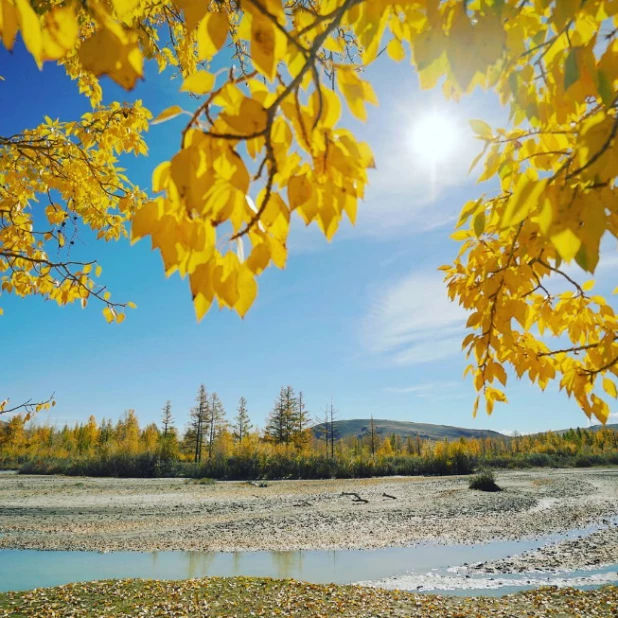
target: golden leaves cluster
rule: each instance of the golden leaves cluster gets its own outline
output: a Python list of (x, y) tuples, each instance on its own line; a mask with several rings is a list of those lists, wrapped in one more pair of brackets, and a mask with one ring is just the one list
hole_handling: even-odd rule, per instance
[(472, 312), (467, 325), (472, 331), (462, 343), (474, 362), (466, 370), (472, 372), (476, 389), (484, 393), (489, 414), (495, 402), (506, 400), (502, 391), (492, 386), (496, 382), (507, 385), (506, 365), (519, 377), (525, 375), (543, 389), (554, 379), (573, 398), (587, 415), (606, 423), (611, 409), (606, 397), (617, 398), (615, 380), (618, 375), (618, 324), (614, 310), (603, 296), (590, 294), (595, 281), (579, 283), (577, 272), (595, 273), (603, 236), (617, 237), (618, 117), (616, 106), (618, 99), (618, 3), (598, 1), (533, 2), (520, 8), (509, 2), (496, 11), (503, 17), (507, 43), (503, 57), (492, 78), (494, 88), (504, 103), (510, 106), (512, 122), (508, 129), (493, 129), (481, 120), (470, 123), (484, 147), (475, 164), (482, 163), (480, 181), (492, 180), (498, 191), (465, 205), (458, 226), (470, 225), (453, 236), (463, 244), (455, 264), (444, 268), (451, 297)]
[(117, 156), (123, 153), (146, 154), (146, 146), (141, 134), (147, 129), (150, 113), (138, 102), (129, 107), (116, 103), (84, 115), (79, 121), (64, 123), (47, 118), (41, 126), (9, 138), (0, 138), (0, 273), (1, 291), (21, 296), (38, 295), (62, 305), (78, 301), (84, 306), (92, 296), (105, 303), (104, 313), (108, 321), (123, 321), (124, 313), (116, 309), (128, 306), (112, 303), (109, 292), (96, 282), (102, 269), (95, 262), (74, 258), (78, 224), (90, 228), (98, 239), (115, 240), (126, 235), (125, 225), (146, 199), (146, 195), (130, 183), (117, 163)]
[[(139, 208), (142, 199), (131, 199), (132, 239), (148, 236), (161, 252), (166, 272), (188, 276), (198, 318), (215, 302), (245, 315), (257, 293), (256, 278), (268, 265), (285, 266), (290, 225), (295, 213), (307, 224), (315, 222), (330, 240), (346, 215), (353, 222), (374, 161), (368, 146), (342, 125), (344, 101), (353, 117), (363, 121), (378, 98), (361, 70), (384, 52), (397, 63), (409, 57), (423, 88), (440, 87), (447, 98), (460, 98), (478, 87), (494, 91), (510, 112), (509, 129), (494, 129), (481, 120), (471, 124), (485, 148), (473, 165), (481, 163), (480, 181), (490, 180), (498, 190), (464, 206), (455, 239), (462, 242), (460, 256), (445, 271), (451, 297), (471, 312), (464, 346), (475, 361), (470, 365), (476, 388), (484, 393), (488, 412), (506, 396), (497, 384), (506, 385), (508, 365), (543, 388), (555, 378), (586, 412), (605, 422), (610, 407), (597, 391), (597, 376), (607, 394), (615, 397), (618, 354), (614, 309), (600, 296), (591, 295), (563, 265), (572, 262), (590, 274), (596, 269), (603, 235), (618, 237), (616, 179), (618, 175), (617, 108), (618, 60), (618, 4), (613, 0), (325, 0), (167, 1), (125, 0), (35, 3), (28, 0), (1, 0), (0, 33), (5, 48), (12, 49), (18, 32), (37, 63), (59, 61), (96, 107), (101, 101), (100, 77), (106, 75), (128, 90), (143, 76), (144, 61), (154, 59), (162, 70), (171, 65), (183, 76), (182, 91), (193, 94), (178, 153), (154, 170), (152, 199)], [(43, 186), (21, 193), (19, 218)], [(159, 114), (159, 122), (186, 114), (177, 104)], [(61, 216), (55, 205), (46, 211), (51, 226), (61, 225)], [(86, 224), (100, 225), (103, 208), (95, 215), (86, 211)], [(543, 333), (559, 338), (564, 345), (550, 350)], [(213, 74), (210, 64), (221, 60), (226, 69)], [(19, 289), (29, 294), (35, 289), (26, 282)], [(556, 280), (568, 287), (554, 292)]]

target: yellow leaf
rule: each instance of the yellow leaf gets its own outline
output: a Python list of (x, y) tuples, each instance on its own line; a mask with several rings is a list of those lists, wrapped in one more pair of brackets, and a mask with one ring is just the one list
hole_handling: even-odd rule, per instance
[(100, 277), (102, 273), (102, 267), (99, 265), (97, 265), (95, 269), (95, 275), (96, 277)]
[(367, 118), (367, 113), (364, 104), (369, 103), (376, 105), (378, 102), (372, 87), (369, 83), (359, 78), (356, 72), (352, 70), (342, 68), (336, 72), (336, 76), (337, 84), (347, 102), (351, 112), (355, 116), (364, 122)]
[(106, 319), (108, 323), (110, 323), (114, 321), (116, 317), (115, 311), (111, 308), (109, 307), (105, 307), (102, 311), (104, 316)]
[(288, 183), (288, 201), (292, 210), (304, 204), (312, 198), (313, 194), (313, 186), (306, 174), (292, 176)]
[(610, 378), (606, 377), (603, 380), (603, 388), (608, 394), (614, 398), (618, 398), (618, 392), (615, 384)]
[(131, 302), (131, 301), (127, 303), (127, 307), (131, 308), (132, 309), (137, 309), (137, 305), (133, 302)]
[(174, 0), (174, 4), (183, 11), (185, 19), (185, 25), (189, 33), (193, 30), (208, 11), (208, 2), (204, 0)]
[(184, 111), (179, 105), (174, 105), (169, 107), (159, 114), (150, 124), (154, 125), (158, 124), (175, 117), (183, 113)]
[(15, 0), (15, 4), (17, 9), (21, 33), (26, 47), (40, 66), (42, 57), (42, 36), (39, 18), (27, 0)]
[[(224, 11), (207, 13), (200, 21), (197, 32), (198, 54), (198, 60), (203, 60), (210, 59), (224, 46), (229, 30), (229, 26), (228, 17)], [(205, 5), (208, 4), (203, 0), (197, 0)]]
[(97, 76), (107, 75), (126, 90), (131, 90), (135, 85), (137, 79), (143, 77), (143, 56), (138, 44), (138, 36), (136, 32), (107, 19), (99, 31), (82, 43), (78, 51), (79, 57), (85, 69), (89, 70)]
[(212, 90), (215, 82), (215, 76), (211, 73), (204, 71), (199, 71), (187, 77), (184, 81), (180, 90), (184, 92), (190, 92), (195, 94), (202, 95)]
[(593, 280), (589, 280), (585, 282), (581, 286), (584, 291), (588, 291), (592, 290), (595, 284), (595, 281)]
[(0, 9), (1, 7), (2, 13), (0, 23), (0, 31), (2, 35), (2, 40), (5, 47), (10, 51), (13, 49), (14, 43), (19, 27), (19, 18), (17, 10), (14, 4), (9, 0), (1, 0)]
[(122, 323), (125, 319), (126, 318), (126, 314), (122, 313), (118, 313), (116, 316), (116, 321), (118, 324)]
[(128, 15), (132, 13), (139, 4), (139, 0), (112, 0), (116, 13), (121, 19), (125, 19)]
[(493, 137), (493, 133), (491, 127), (487, 123), (482, 120), (476, 119), (470, 119), (469, 123), (472, 129), (477, 135), (486, 140), (491, 140)]
[(237, 285), (238, 287), (238, 299), (233, 307), (243, 319), (257, 296), (257, 291), (258, 287), (252, 272), (246, 268), (239, 269)]
[(44, 19), (44, 27), (42, 32), (43, 44), (43, 51), (44, 59), (49, 60), (56, 60), (65, 56), (68, 51), (72, 50), (77, 40), (78, 34), (78, 27), (77, 18), (73, 9), (70, 5), (62, 7), (55, 7), (46, 13)]
[(501, 217), (500, 223), (503, 228), (517, 225), (539, 206), (541, 202), (541, 197), (547, 185), (547, 179), (537, 180), (526, 176), (522, 176), (512, 195), (508, 201)]
[(405, 59), (405, 50), (400, 40), (395, 38), (394, 38), (387, 44), (387, 53), (392, 60), (399, 62)]
[(251, 59), (256, 69), (271, 81), (275, 79), (278, 62), (282, 59), (286, 49), (286, 39), (284, 34), (275, 26), (271, 20), (260, 15), (254, 15), (252, 19), (251, 28)]
[(243, 97), (237, 113), (231, 113), (223, 112), (220, 116), (229, 126), (234, 131), (240, 135), (246, 136), (259, 134), (265, 131), (268, 119), (266, 111), (262, 104), (256, 100), (248, 97)]
[(459, 230), (450, 235), (450, 238), (456, 241), (458, 241), (467, 240), (470, 236), (470, 232), (467, 230)]
[(568, 262), (574, 258), (578, 251), (581, 245), (581, 241), (570, 228), (566, 228), (558, 233), (551, 235), (550, 239), (562, 259)]

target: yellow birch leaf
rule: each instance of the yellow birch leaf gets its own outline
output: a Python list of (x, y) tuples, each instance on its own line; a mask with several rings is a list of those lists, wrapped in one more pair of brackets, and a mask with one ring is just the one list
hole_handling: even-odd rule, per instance
[(400, 40), (394, 37), (387, 45), (387, 53), (391, 59), (397, 62), (404, 60), (406, 55), (405, 50)]
[[(228, 17), (224, 11), (207, 13), (199, 23), (196, 37), (198, 45), (198, 60), (202, 60), (211, 59), (224, 45), (228, 35), (229, 29), (229, 24)], [(200, 0), (201, 2), (207, 3), (203, 0)]]
[(283, 57), (286, 47), (286, 39), (284, 34), (274, 25), (272, 21), (260, 15), (254, 15), (251, 24), (251, 59), (256, 69), (271, 81), (274, 80), (278, 63)]
[(84, 67), (96, 76), (107, 75), (126, 90), (131, 90), (135, 85), (136, 80), (143, 77), (143, 56), (138, 44), (138, 37), (137, 33), (107, 19), (105, 24), (91, 37), (82, 43), (78, 51), (79, 57)]
[(206, 94), (206, 93), (211, 91), (215, 82), (215, 77), (213, 74), (206, 71), (198, 71), (186, 77), (179, 91), (185, 92), (189, 92), (200, 95)]
[(177, 116), (183, 113), (184, 111), (179, 105), (174, 105), (169, 107), (159, 114), (151, 123), (153, 125), (159, 124)]
[(288, 183), (288, 199), (291, 209), (293, 210), (309, 201), (313, 195), (313, 187), (311, 182), (305, 174), (292, 176)]
[(558, 233), (551, 235), (550, 239), (562, 259), (568, 262), (574, 258), (578, 251), (581, 245), (581, 241), (570, 228), (566, 228)]
[(207, 12), (209, 3), (205, 0), (174, 0), (174, 4), (183, 11), (185, 19), (185, 26), (188, 32), (192, 32)]
[(2, 39), (3, 43), (7, 50), (11, 51), (13, 49), (14, 43), (19, 27), (19, 17), (15, 5), (9, 0), (1, 0), (0, 7), (2, 11), (1, 29)]
[(603, 380), (603, 388), (608, 394), (614, 398), (618, 398), (618, 392), (615, 384), (610, 378), (606, 377)]
[(25, 46), (32, 55), (40, 67), (42, 57), (42, 37), (40, 21), (37, 15), (27, 0), (15, 0), (15, 4), (17, 9), (20, 27)]
[(367, 114), (364, 103), (366, 102), (377, 105), (377, 99), (371, 85), (367, 82), (359, 78), (355, 71), (347, 69), (341, 69), (336, 72), (336, 76), (337, 84), (347, 102), (351, 112), (354, 116), (363, 121), (367, 120)]
[(541, 202), (541, 197), (547, 185), (547, 179), (538, 180), (524, 176), (522, 176), (512, 195), (508, 201), (500, 219), (500, 224), (503, 228), (517, 225), (539, 206)]
[(115, 311), (111, 308), (109, 307), (105, 307), (102, 311), (103, 314), (107, 322), (110, 323), (114, 321), (116, 317)]
[(71, 6), (55, 7), (45, 14), (44, 27), (42, 31), (44, 60), (56, 60), (65, 56), (74, 46), (77, 40), (78, 34), (78, 27), (77, 18), (73, 9)]
[(585, 282), (581, 286), (584, 291), (588, 291), (592, 290), (595, 284), (595, 281), (593, 280), (589, 280)]
[(485, 121), (478, 119), (470, 119), (469, 123), (473, 131), (480, 137), (485, 140), (491, 140), (493, 136), (492, 128)]
[(238, 289), (238, 299), (233, 307), (243, 319), (249, 309), (252, 305), (257, 295), (258, 287), (253, 274), (248, 268), (244, 267), (239, 270), (237, 283)]

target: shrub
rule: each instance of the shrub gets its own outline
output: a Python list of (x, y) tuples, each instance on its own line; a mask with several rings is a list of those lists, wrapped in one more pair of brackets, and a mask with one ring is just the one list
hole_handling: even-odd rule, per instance
[(480, 472), (472, 477), (469, 484), (469, 489), (491, 492), (501, 491), (501, 488), (496, 483), (495, 476), (492, 470), (485, 469), (480, 471)]

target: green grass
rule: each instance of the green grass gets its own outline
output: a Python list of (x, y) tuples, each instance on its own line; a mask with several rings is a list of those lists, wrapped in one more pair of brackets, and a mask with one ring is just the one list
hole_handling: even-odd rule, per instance
[(531, 618), (589, 616), (597, 618), (615, 618), (618, 611), (618, 588), (609, 586), (595, 591), (560, 590), (549, 588), (498, 598), (454, 598), (369, 589), (351, 586), (315, 585), (293, 581), (245, 578), (209, 578), (200, 580), (173, 581), (123, 580), (86, 583), (20, 593), (0, 594), (0, 618), (82, 618), (126, 618), (133, 616), (142, 618), (221, 617), (278, 616), (300, 618), (336, 617), (391, 618), (473, 618), (524, 617)]

